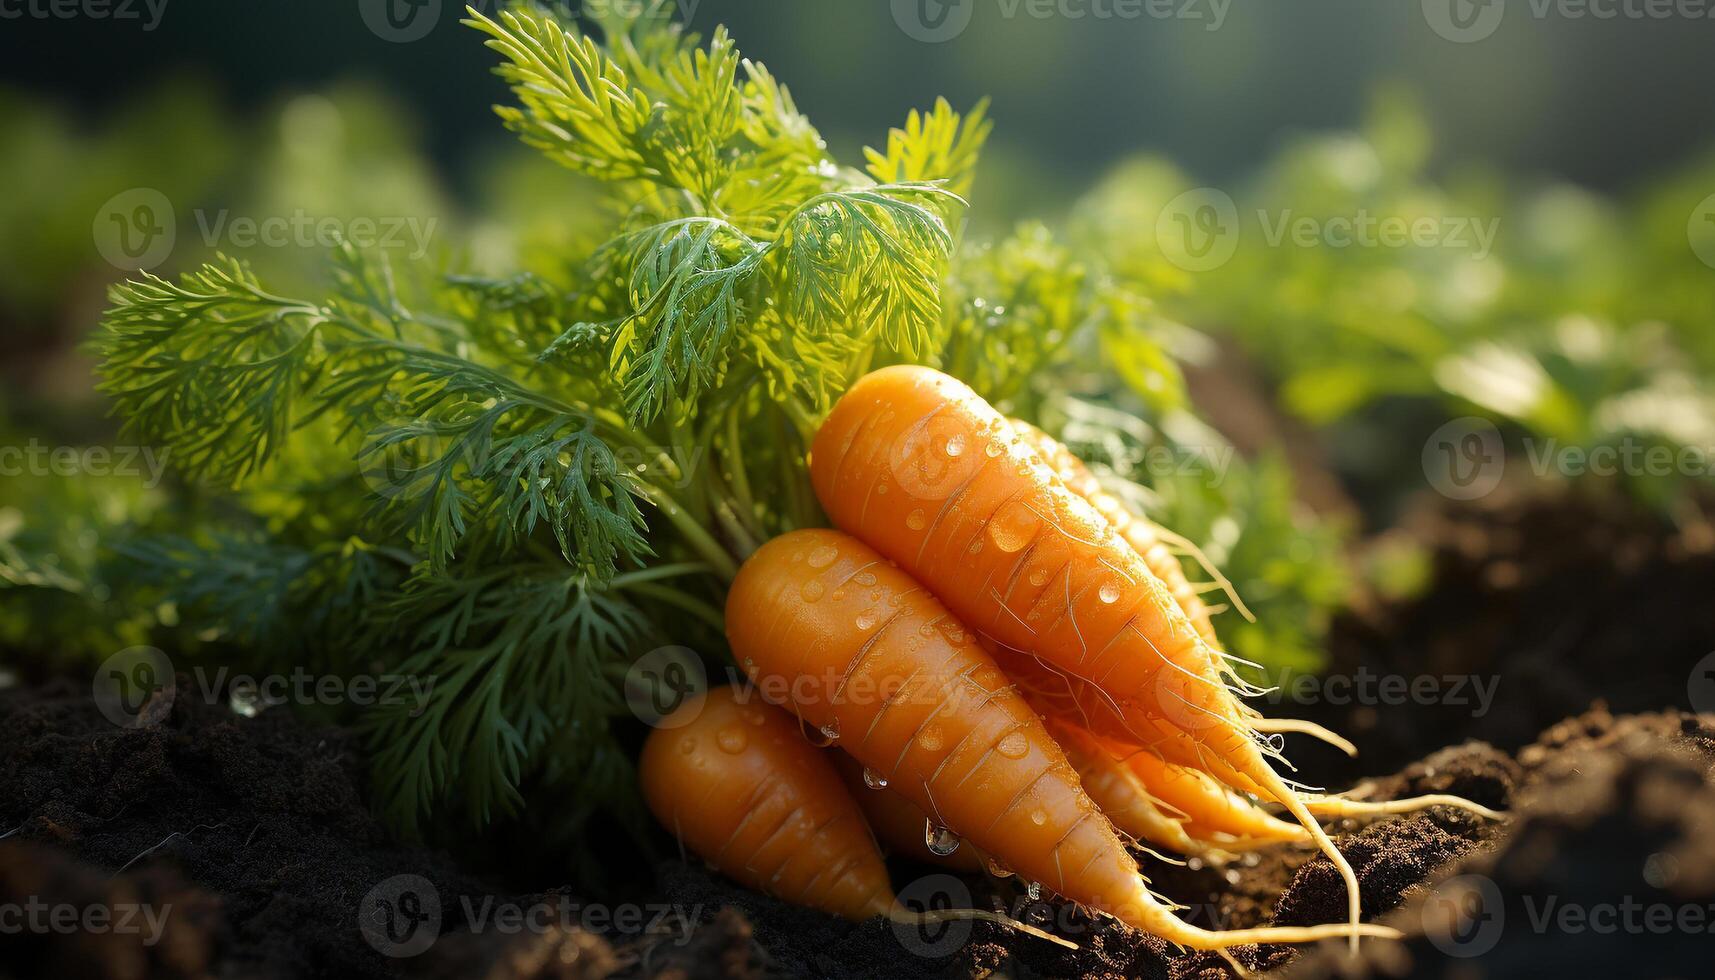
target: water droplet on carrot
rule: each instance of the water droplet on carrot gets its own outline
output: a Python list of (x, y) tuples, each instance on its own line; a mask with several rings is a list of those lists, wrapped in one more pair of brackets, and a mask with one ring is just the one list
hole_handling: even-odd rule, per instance
[(1021, 732), (1014, 731), (1003, 738), (997, 746), (997, 751), (1003, 756), (1010, 759), (1022, 758), (1029, 750), (1029, 741), (1027, 736)]
[(814, 603), (820, 599), (826, 590), (820, 580), (812, 579), (804, 584), (801, 590), (801, 597), (806, 602)]
[(949, 829), (937, 825), (932, 821), (926, 821), (925, 832), (925, 844), (929, 851), (938, 856), (945, 857), (954, 853), (960, 845), (960, 838)]
[(1038, 566), (1030, 571), (1028, 578), (1031, 585), (1037, 587), (1042, 587), (1048, 582), (1049, 574), (1046, 568)]
[(717, 735), (716, 740), (721, 750), (729, 754), (737, 754), (743, 751), (748, 745), (748, 737), (742, 729), (733, 726), (722, 729)]
[(915, 509), (907, 516), (906, 523), (911, 530), (922, 530), (926, 525), (926, 517), (922, 509)]
[(828, 567), (836, 560), (838, 553), (832, 545), (822, 545), (812, 550), (807, 557), (807, 563), (813, 568), (820, 569)]
[(1098, 597), (1100, 601), (1106, 604), (1111, 604), (1117, 601), (1120, 595), (1120, 590), (1114, 583), (1104, 583), (1100, 588), (1098, 592)]
[(679, 744), (679, 749), (682, 754), (690, 755), (696, 750), (696, 739), (688, 737), (681, 740)]
[(832, 600), (837, 601), (843, 600), (847, 594), (845, 588), (837, 588), (831, 595)]
[(830, 743), (838, 740), (840, 733), (837, 722), (831, 722), (828, 724), (820, 727), (820, 731), (823, 737), (827, 739)]
[(871, 789), (882, 789), (886, 788), (888, 784), (888, 780), (878, 772), (870, 768), (866, 767), (863, 771), (863, 779), (866, 786)]
[(955, 434), (948, 439), (945, 445), (946, 454), (950, 457), (956, 458), (963, 454), (966, 448), (965, 439), (962, 434)]
[(983, 540), (980, 536), (973, 539), (967, 549), (968, 553), (972, 555), (980, 553), (983, 547)]
[(1047, 822), (1047, 813), (1043, 810), (1039, 808), (1034, 810), (1030, 814), (1030, 820), (1034, 825), (1041, 826)]
[(873, 573), (866, 571), (857, 574), (853, 577), (853, 581), (862, 586), (874, 586), (877, 582), (877, 578)]
[(857, 629), (861, 631), (867, 631), (875, 626), (876, 621), (873, 615), (866, 611), (859, 614), (856, 619), (854, 624)]
[(1005, 451), (1005, 447), (999, 439), (991, 439), (985, 446), (985, 455), (991, 458), (997, 458)]
[(1041, 519), (1025, 504), (1014, 502), (1003, 507), (989, 523), (989, 536), (1002, 552), (1012, 553), (1024, 548), (1040, 529)]

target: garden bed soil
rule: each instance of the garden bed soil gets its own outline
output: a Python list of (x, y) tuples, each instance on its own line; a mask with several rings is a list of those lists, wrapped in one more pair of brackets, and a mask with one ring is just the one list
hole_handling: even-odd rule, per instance
[[(936, 878), (936, 869), (895, 863), (896, 881), (908, 896), (940, 884), (1069, 936), (1082, 947), (1073, 952), (981, 922), (931, 956), (936, 935), (902, 935), (882, 920), (850, 925), (737, 887), (690, 860), (645, 861), (625, 844), (609, 848), (608, 870), (640, 918), (616, 925), (579, 916), (612, 905), (613, 895), (581, 896), (564, 885), (573, 875), (528, 862), (506, 865), (399, 843), (377, 823), (366, 803), (364, 761), (350, 737), (273, 710), (248, 718), (188, 697), (149, 712), (144, 727), (117, 728), (98, 711), (85, 680), (56, 679), (0, 692), (0, 904), (36, 901), (80, 907), (134, 904), (171, 911), (156, 943), (131, 935), (0, 930), (0, 977), (557, 977), (1094, 977), (1209, 978), (1232, 975), (1219, 955), (1187, 952), (1054, 902), (1031, 901), (1016, 879)], [(1487, 672), (1501, 679), (1490, 715), (1441, 706), (1290, 705), (1355, 735), (1366, 754), (1355, 764), (1294, 740), (1308, 778), (1337, 786), (1371, 772), (1375, 799), (1444, 791), (1513, 813), (1503, 825), (1444, 808), (1342, 829), (1341, 845), (1361, 879), (1364, 911), (1407, 932), (1407, 943), (1368, 942), (1357, 960), (1333, 943), (1310, 949), (1239, 947), (1233, 955), (1246, 966), (1294, 977), (1706, 976), (1715, 901), (1715, 719), (1665, 707), (1684, 704), (1689, 666), (1715, 645), (1715, 624), (1697, 614), (1715, 582), (1715, 560), (1667, 532), (1560, 505), (1465, 509), (1418, 530), (1436, 545), (1434, 585), (1425, 599), (1352, 617), (1336, 628), (1336, 669)], [(1282, 846), (1225, 867), (1169, 865), (1143, 857), (1157, 891), (1190, 907), (1185, 914), (1206, 927), (1338, 921), (1345, 896), (1330, 863), (1310, 850)], [(550, 927), (507, 932), (484, 911), (504, 906), (549, 910)], [(1595, 927), (1603, 915), (1628, 916), (1616, 930)]]

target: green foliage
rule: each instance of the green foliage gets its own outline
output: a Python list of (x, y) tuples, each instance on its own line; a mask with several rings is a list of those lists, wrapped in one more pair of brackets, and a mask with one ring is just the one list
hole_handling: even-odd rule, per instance
[[(802, 464), (808, 433), (849, 380), (873, 363), (938, 357), (952, 329), (942, 299), (956, 252), (952, 226), (988, 126), (981, 109), (964, 118), (943, 104), (891, 134), (868, 174), (836, 166), (786, 90), (718, 30), (706, 45), (656, 14), (600, 17), (600, 40), (532, 6), (468, 21), (486, 36), (518, 101), (498, 112), (527, 145), (600, 187), (608, 202), (569, 235), (534, 238), (528, 272), (444, 271), (347, 244), (335, 248), (325, 291), (274, 288), (251, 264), (223, 256), (174, 281), (147, 274), (116, 286), (91, 348), (101, 359), (101, 385), (132, 438), (158, 445), (211, 503), (133, 530), (108, 564), (128, 575), (126, 590), (172, 612), (157, 622), (188, 655), (347, 673), (381, 666), (426, 684), (421, 701), (373, 709), (356, 720), (373, 739), (378, 796), (397, 825), (420, 833), (517, 817), (526, 796), (579, 801), (570, 819), (626, 805), (633, 780), (616, 737), (626, 667), (642, 653), (669, 640), (719, 653), (721, 587), (759, 541), (820, 518)], [(1044, 309), (1076, 326), (1065, 306), (1056, 252), (1038, 288)]]
[[(1711, 271), (1698, 257), (1695, 216), (1715, 177), (1708, 159), (1684, 168), (1628, 204), (1565, 185), (1519, 188), (1481, 170), (1455, 169), (1451, 178), (1432, 179), (1429, 129), (1408, 99), (1383, 91), (1362, 130), (1296, 139), (1249, 180), (1228, 189), (1238, 208), (1237, 244), (1229, 261), (1196, 272), (1175, 265), (1150, 232), (1166, 206), (1195, 183), (1165, 163), (1140, 159), (1120, 168), (1077, 207), (1076, 235), (1083, 244), (1108, 256), (1119, 279), (1156, 298), (1163, 316), (1232, 338), (1266, 374), (1287, 410), (1316, 425), (1381, 428), (1418, 405), (1418, 419), (1485, 413), (1538, 444), (1707, 450), (1715, 433), (1702, 423), (1715, 399), (1715, 307), (1707, 302)], [(1395, 244), (1270, 238), (1268, 224), (1307, 218), (1317, 222), (1364, 217), (1437, 228), (1431, 240)], [(1369, 453), (1341, 460), (1368, 484), (1406, 492), (1424, 485), (1415, 454)], [(1627, 492), (1671, 512), (1700, 478), (1661, 473), (1621, 480)], [(1405, 441), (1421, 442), (1432, 424)], [(1706, 247), (1715, 255), (1715, 224)]]

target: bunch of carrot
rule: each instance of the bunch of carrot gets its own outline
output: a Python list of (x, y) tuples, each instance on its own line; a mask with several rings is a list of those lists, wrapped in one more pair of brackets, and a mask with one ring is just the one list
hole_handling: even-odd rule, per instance
[[(901, 916), (864, 826), (919, 854), (947, 859), (965, 841), (964, 867), (1009, 871), (1140, 929), (1192, 948), (1397, 934), (1359, 921), (1357, 878), (1315, 818), (1399, 812), (1436, 803), (1482, 808), (1447, 796), (1378, 804), (1302, 792), (1275, 771), (1272, 732), (1299, 730), (1350, 746), (1314, 726), (1271, 725), (1239, 700), (1250, 692), (1217, 642), (1207, 609), (1158, 530), (1104, 493), (1081, 461), (1038, 430), (1006, 418), (959, 381), (931, 369), (897, 365), (867, 374), (843, 396), (815, 435), (810, 461), (811, 483), (836, 529), (799, 530), (764, 544), (744, 565), (730, 589), (725, 618), (732, 649), (760, 695), (821, 732), (862, 770), (843, 781), (829, 754), (781, 734), (760, 751), (759, 732), (797, 731), (788, 716), (756, 703), (741, 720), (724, 707), (693, 722), (707, 734), (665, 728), (653, 736), (642, 761), (646, 793), (657, 816), (695, 852), (741, 881), (846, 917)], [(1126, 846), (1126, 839), (1209, 857), (1277, 841), (1312, 841), (1333, 861), (1349, 889), (1349, 923), (1209, 932), (1184, 922), (1151, 890)], [(1268, 812), (1258, 802), (1282, 806), (1291, 823)]]

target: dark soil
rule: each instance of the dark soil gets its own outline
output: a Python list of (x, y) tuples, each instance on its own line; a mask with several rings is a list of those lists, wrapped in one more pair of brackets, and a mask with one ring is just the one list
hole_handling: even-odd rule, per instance
[[(473, 873), (473, 858), (410, 847), (389, 838), (365, 807), (363, 761), (342, 733), (314, 728), (278, 710), (247, 719), (190, 698), (153, 713), (145, 727), (118, 729), (99, 713), (84, 683), (57, 682), (0, 692), (0, 910), (34, 900), (81, 909), (137, 904), (169, 912), (157, 943), (135, 935), (0, 928), (0, 977), (557, 977), (1073, 977), (1218, 978), (1232, 973), (1220, 956), (1187, 952), (1051, 901), (1031, 901), (1015, 879), (939, 877), (935, 869), (898, 863), (895, 880), (907, 897), (950, 888), (952, 900), (1001, 909), (1075, 940), (1076, 953), (981, 922), (903, 938), (881, 920), (851, 925), (738, 888), (694, 862), (669, 860), (625, 882), (633, 921), (600, 920), (563, 885), (569, 871), (540, 865), (500, 882)], [(1238, 948), (1238, 961), (1294, 977), (1708, 976), (1715, 910), (1715, 719), (1671, 711), (1615, 717), (1592, 700), (1637, 712), (1685, 702), (1689, 666), (1715, 645), (1715, 618), (1706, 614), (1715, 561), (1666, 530), (1561, 505), (1469, 511), (1422, 528), (1439, 546), (1430, 598), (1356, 615), (1340, 625), (1337, 651), (1345, 670), (1491, 672), (1502, 679), (1488, 714), (1452, 705), (1291, 705), (1358, 738), (1362, 769), (1294, 739), (1307, 779), (1338, 785), (1372, 772), (1374, 798), (1449, 792), (1514, 813), (1502, 826), (1447, 809), (1343, 828), (1342, 848), (1361, 876), (1364, 911), (1409, 933), (1406, 944), (1370, 942), (1356, 961), (1341, 948)], [(1227, 867), (1173, 866), (1143, 857), (1157, 891), (1187, 906), (1186, 916), (1207, 927), (1339, 921), (1345, 896), (1331, 865), (1309, 849), (1277, 848)], [(532, 928), (507, 928), (502, 909), (533, 911)], [(616, 875), (634, 858), (629, 850), (610, 857)]]

